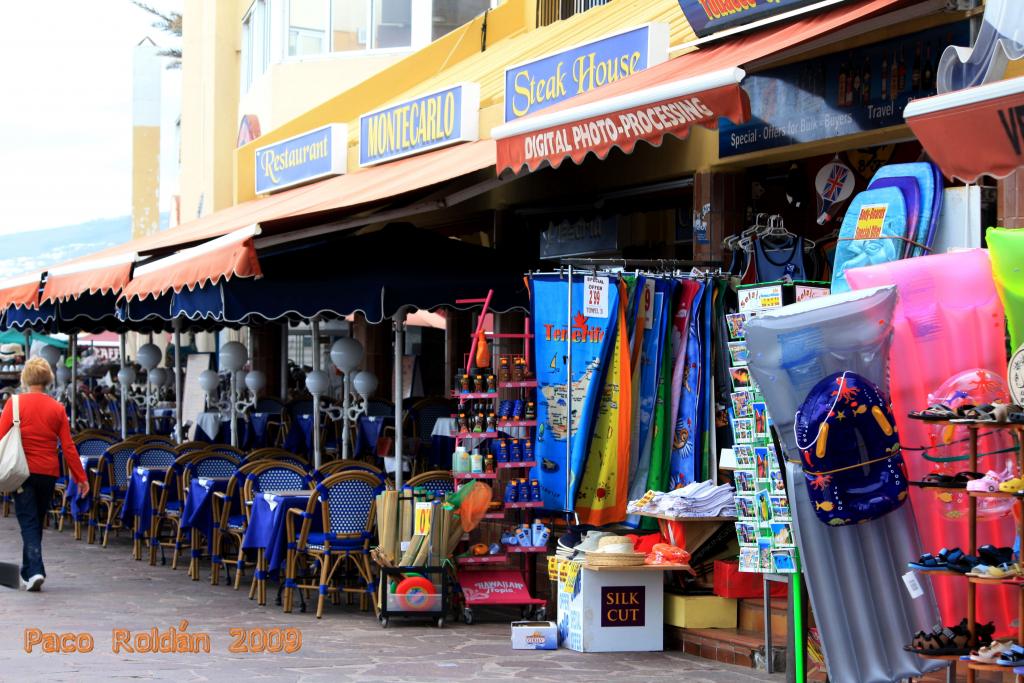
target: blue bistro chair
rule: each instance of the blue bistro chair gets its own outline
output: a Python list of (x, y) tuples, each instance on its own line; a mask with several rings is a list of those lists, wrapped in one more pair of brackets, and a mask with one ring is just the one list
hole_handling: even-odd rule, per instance
[[(150, 549), (150, 565), (155, 567), (157, 548), (172, 547), (172, 569), (176, 569), (178, 557), (180, 553), (180, 523), (184, 505), (184, 470), (194, 458), (194, 454), (176, 454), (176, 458), (168, 469), (163, 481), (155, 480), (150, 481), (150, 494), (152, 517), (148, 525), (148, 534)], [(162, 528), (170, 528), (168, 539), (174, 540), (160, 541), (160, 532)]]
[(225, 535), (230, 540), (237, 540), (240, 548), (240, 539), (246, 529), (247, 519), (241, 508), (241, 493), (247, 474), (257, 466), (259, 462), (243, 461), (229, 478), (224, 492), (214, 492), (211, 505), (213, 517), (212, 532), (211, 585), (219, 584), (221, 567), (225, 570), (227, 583), (231, 585), (230, 567), (222, 558), (222, 548)]
[[(117, 439), (104, 434), (84, 433), (74, 437), (73, 441), (80, 457), (89, 458), (99, 458), (109, 448), (117, 443)], [(65, 516), (72, 516), (70, 504), (66, 494), (69, 473), (66, 465), (63, 461), (63, 454), (61, 454), (62, 464), (62, 471), (65, 477), (61, 503), (58, 518), (58, 530), (63, 530)], [(81, 540), (81, 519), (73, 517), (72, 521), (74, 525), (75, 539)]]
[(312, 470), (309, 460), (305, 456), (296, 454), (280, 448), (263, 448), (252, 451), (245, 459), (245, 462), (253, 462), (263, 460), (272, 460), (276, 462), (283, 462), (295, 465), (307, 471), (308, 472)]
[[(361, 607), (365, 612), (376, 589), (369, 556), (373, 533), (376, 496), (385, 488), (379, 477), (370, 472), (355, 470), (347, 470), (329, 476), (316, 485), (317, 495), (311, 497), (305, 511), (290, 509), (286, 518), (286, 531), (289, 544), (285, 584), (284, 611), (291, 612), (294, 590), (318, 590), (317, 619), (322, 617), (325, 599), (328, 594), (357, 593), (361, 596)], [(356, 587), (334, 584), (335, 574), (348, 564), (354, 566), (363, 586)], [(298, 567), (319, 565), (319, 576), (310, 575), (305, 583), (300, 582)], [(323, 532), (312, 532), (312, 521), (315, 515), (320, 515)], [(301, 529), (296, 529), (296, 520), (301, 520)]]
[(333, 460), (322, 465), (319, 469), (314, 472), (314, 477), (319, 481), (339, 472), (351, 470), (369, 472), (378, 477), (382, 483), (386, 483), (386, 475), (379, 467), (359, 460)]
[[(220, 500), (219, 527), (215, 529), (214, 553), (215, 581), (220, 578), (216, 569), (217, 563), (223, 563), (223, 542), (226, 537), (236, 543), (238, 552), (235, 562), (236, 572), (234, 583), (235, 590), (239, 590), (241, 575), (245, 567), (245, 553), (241, 544), (248, 526), (251, 510), (251, 502), (256, 494), (266, 490), (281, 490), (310, 488), (313, 478), (302, 468), (292, 464), (268, 460), (261, 460), (243, 465), (236, 476), (228, 483), (228, 492), (216, 496)], [(236, 494), (240, 487), (241, 493), (238, 504), (239, 514), (232, 514), (231, 496)], [(255, 592), (251, 589), (250, 596)]]
[(175, 446), (174, 450), (179, 455), (187, 455), (194, 454), (207, 449), (210, 444), (199, 441), (187, 441)]
[(203, 452), (228, 455), (233, 457), (240, 461), (244, 460), (246, 457), (246, 453), (242, 449), (226, 444), (206, 444)]
[(125, 502), (125, 497), (129, 475), (129, 464), (135, 453), (136, 444), (124, 442), (109, 447), (100, 457), (96, 467), (92, 469), (90, 478), (93, 498), (90, 510), (87, 542), (91, 544), (95, 543), (97, 530), (103, 519), (102, 547), (107, 547), (110, 531), (115, 524), (120, 525), (118, 513)]
[(422, 473), (411, 478), (404, 483), (404, 486), (425, 489), (436, 496), (444, 499), (446, 495), (454, 491), (454, 481), (450, 471), (440, 470), (436, 470)]

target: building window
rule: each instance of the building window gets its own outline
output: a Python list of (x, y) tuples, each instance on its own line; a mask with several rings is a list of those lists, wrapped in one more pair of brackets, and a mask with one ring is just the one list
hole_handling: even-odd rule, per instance
[(268, 67), (270, 61), (269, 38), (270, 34), (267, 7), (267, 0), (255, 0), (243, 19), (242, 34), (241, 76), (243, 93), (248, 92), (254, 80), (264, 73)]
[(303, 56), (321, 54), (326, 50), (326, 30), (327, 22), (326, 3), (321, 0), (289, 0), (288, 23), (288, 56)]
[(332, 52), (341, 52), (367, 49), (369, 45), (369, 4), (363, 0), (331, 0)]
[(373, 32), (372, 36), (374, 48), (397, 48), (410, 47), (412, 43), (412, 0), (371, 0)]
[(432, 31), (431, 36), (432, 40), (436, 40), (465, 24), (495, 5), (491, 0), (433, 0), (432, 25)]

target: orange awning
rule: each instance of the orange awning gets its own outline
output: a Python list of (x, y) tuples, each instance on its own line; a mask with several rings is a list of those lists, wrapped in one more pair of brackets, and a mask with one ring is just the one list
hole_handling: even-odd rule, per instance
[(36, 309), (39, 305), (39, 291), (42, 273), (37, 272), (31, 274), (19, 276), (0, 282), (0, 312), (11, 306), (18, 306)]
[(190, 290), (208, 283), (213, 284), (236, 277), (262, 277), (253, 239), (258, 229), (254, 226), (250, 226), (172, 255), (136, 269), (134, 277), (123, 290), (121, 297), (128, 300), (133, 298), (144, 299), (151, 296), (155, 298), (171, 290), (176, 293), (186, 289)]
[(659, 146), (667, 134), (684, 139), (694, 125), (716, 129), (719, 118), (724, 117), (740, 124), (750, 118), (749, 102), (739, 85), (744, 75), (742, 66), (789, 49), (900, 4), (903, 0), (872, 0), (844, 5), (834, 10), (733, 39), (713, 47), (695, 51), (552, 106), (536, 114), (495, 127), (492, 134), (497, 141), (498, 173), (508, 169), (518, 172), (525, 167), (532, 171), (546, 163), (557, 168), (566, 158), (581, 163), (590, 152), (603, 159), (614, 147), (630, 153), (640, 140)]
[(136, 254), (132, 252), (103, 258), (82, 260), (72, 264), (55, 267), (49, 270), (41, 301), (45, 303), (73, 300), (86, 293), (95, 294), (119, 294), (130, 279), (132, 266), (136, 258)]

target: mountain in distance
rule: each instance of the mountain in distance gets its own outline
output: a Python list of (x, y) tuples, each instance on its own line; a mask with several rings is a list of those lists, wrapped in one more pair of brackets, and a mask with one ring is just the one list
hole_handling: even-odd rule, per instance
[[(68, 226), (3, 235), (3, 248), (0, 252), (0, 279), (40, 270), (73, 259), (88, 255), (128, 241), (131, 237), (131, 215), (99, 219)], [(160, 214), (160, 228), (166, 229), (170, 215), (165, 212)]]

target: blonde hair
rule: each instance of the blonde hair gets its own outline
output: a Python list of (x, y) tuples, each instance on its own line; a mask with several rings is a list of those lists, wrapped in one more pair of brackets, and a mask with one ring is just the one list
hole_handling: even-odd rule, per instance
[(21, 373), (21, 382), (24, 387), (39, 386), (45, 387), (54, 382), (54, 374), (48, 362), (44, 359), (40, 357), (34, 357), (27, 361)]

